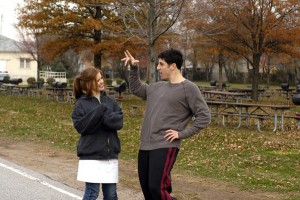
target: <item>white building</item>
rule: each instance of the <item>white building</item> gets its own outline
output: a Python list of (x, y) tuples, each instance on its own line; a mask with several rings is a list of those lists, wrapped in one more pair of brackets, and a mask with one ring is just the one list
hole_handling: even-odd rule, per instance
[(11, 39), (2, 35), (0, 35), (0, 71), (8, 71), (9, 74), (11, 78), (22, 78), (24, 84), (25, 82), (26, 84), (28, 77), (33, 77), (37, 79), (37, 63), (30, 54), (26, 52), (21, 50), (21, 48), (17, 45), (17, 41)]

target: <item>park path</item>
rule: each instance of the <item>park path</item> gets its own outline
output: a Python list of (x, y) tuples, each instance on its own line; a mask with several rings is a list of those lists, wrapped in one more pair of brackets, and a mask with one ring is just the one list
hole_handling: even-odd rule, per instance
[[(83, 183), (76, 181), (77, 166), (78, 158), (72, 153), (54, 148), (53, 145), (42, 142), (38, 143), (30, 141), (17, 141), (0, 137), (0, 157), (3, 158), (49, 177), (53, 180), (60, 182), (75, 189), (81, 190), (82, 191), (84, 187)], [(284, 197), (276, 193), (268, 193), (257, 191), (242, 191), (235, 186), (206, 178), (195, 177), (191, 176), (174, 173), (172, 175), (174, 192), (172, 194), (177, 197), (178, 200), (275, 200), (284, 199)], [(143, 200), (139, 185), (137, 175), (136, 161), (120, 160), (120, 182), (118, 185), (118, 195), (120, 200)]]

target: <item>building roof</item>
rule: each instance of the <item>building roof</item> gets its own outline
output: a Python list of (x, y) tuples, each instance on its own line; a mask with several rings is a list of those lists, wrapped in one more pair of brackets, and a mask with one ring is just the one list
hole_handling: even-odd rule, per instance
[(0, 52), (22, 52), (21, 48), (17, 45), (17, 41), (14, 40), (9, 38), (2, 35), (0, 35)]

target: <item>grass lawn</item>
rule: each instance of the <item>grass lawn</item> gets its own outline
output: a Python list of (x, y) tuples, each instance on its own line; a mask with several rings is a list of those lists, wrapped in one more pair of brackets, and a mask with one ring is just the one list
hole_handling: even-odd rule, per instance
[[(223, 128), (213, 123), (199, 134), (183, 141), (181, 149), (174, 169), (178, 172), (187, 173), (197, 176), (204, 176), (227, 181), (233, 183), (241, 188), (246, 190), (257, 189), (272, 192), (286, 193), (287, 199), (300, 199), (300, 131), (296, 129), (295, 121), (288, 121), (286, 131), (271, 132), (272, 123), (266, 123), (264, 132), (258, 132), (254, 125), (249, 128), (243, 127), (239, 129), (229, 128)], [(69, 103), (59, 103), (42, 98), (0, 95), (0, 110), (1, 114), (0, 123), (0, 136), (11, 137), (22, 140), (49, 141), (60, 148), (75, 152), (79, 135), (72, 126), (71, 115), (73, 105)], [(139, 144), (139, 135), (143, 118), (142, 117), (142, 111), (136, 109), (135, 116), (131, 115), (131, 105), (144, 105), (145, 102), (134, 97), (123, 99), (122, 106), (124, 113), (124, 127), (119, 133), (122, 145), (121, 159), (125, 159), (136, 160)], [(299, 106), (296, 111), (299, 111)]]

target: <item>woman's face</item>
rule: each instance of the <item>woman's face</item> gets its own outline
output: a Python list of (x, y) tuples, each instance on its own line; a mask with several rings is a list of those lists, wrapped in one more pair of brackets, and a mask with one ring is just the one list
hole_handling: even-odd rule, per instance
[(99, 94), (97, 93), (99, 93), (103, 90), (105, 89), (104, 84), (104, 80), (100, 72), (99, 72), (96, 77), (95, 87), (93, 91), (93, 93)]

